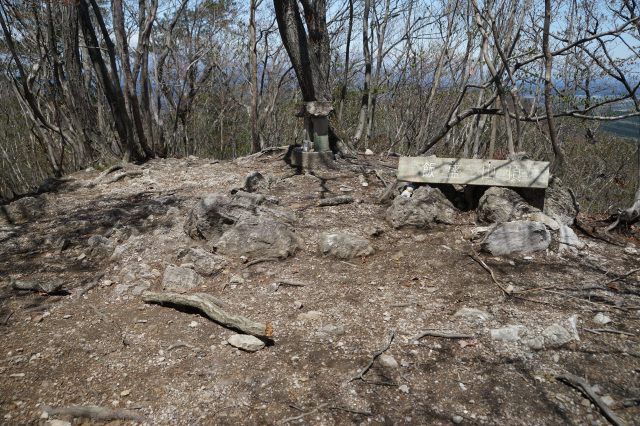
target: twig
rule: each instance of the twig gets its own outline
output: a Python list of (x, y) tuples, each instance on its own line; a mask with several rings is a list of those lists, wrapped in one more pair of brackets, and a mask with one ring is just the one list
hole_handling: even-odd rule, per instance
[(15, 311), (16, 310), (12, 311), (11, 311), (5, 318), (2, 323), (3, 326), (5, 326), (7, 325), (9, 320), (14, 313)]
[(361, 371), (358, 375), (352, 378), (349, 382), (351, 382), (359, 379), (368, 382), (363, 376), (367, 373), (374, 363), (377, 358), (390, 348), (390, 347), (395, 335), (395, 331), (392, 331), (387, 346), (373, 355), (370, 363), (365, 367)]
[(545, 287), (541, 287), (530, 289), (519, 291), (514, 292), (511, 294), (522, 294), (531, 292), (544, 290), (552, 288), (554, 288), (554, 286), (549, 286)]
[(183, 347), (186, 347), (192, 349), (194, 348), (194, 346), (184, 342), (178, 342), (172, 345), (167, 348), (167, 352), (170, 352), (171, 350)]
[(473, 259), (480, 264), (483, 268), (489, 272), (494, 282), (505, 294), (510, 295), (511, 293), (504, 288), (495, 277), (495, 275), (492, 269), (486, 265), (486, 264), (472, 249), (472, 252), (468, 254)]
[(388, 184), (385, 180), (379, 173), (378, 171), (374, 169), (375, 174), (377, 178), (381, 180), (385, 186), (386, 188), (388, 185)]
[(456, 339), (470, 339), (474, 337), (472, 335), (460, 334), (450, 334), (432, 331), (425, 331), (409, 340), (416, 341), (421, 339), (424, 337), (429, 336), (445, 338)]
[(283, 279), (276, 279), (274, 282), (275, 288), (274, 292), (278, 290), (280, 286), (289, 286), (300, 287), (304, 287), (306, 284), (296, 281), (287, 280)]
[(165, 303), (195, 308), (201, 311), (212, 320), (224, 326), (242, 331), (243, 333), (253, 335), (257, 337), (270, 338), (273, 336), (273, 329), (270, 323), (264, 324), (253, 321), (241, 316), (228, 313), (212, 302), (206, 294), (183, 295), (169, 292), (161, 293), (146, 291), (142, 294), (142, 301), (163, 304)]
[(315, 413), (319, 410), (323, 408), (329, 404), (325, 403), (320, 405), (314, 409), (312, 411), (301, 414), (301, 415), (281, 420), (276, 424), (280, 425), (285, 424), (291, 421), (297, 420), (313, 414)]
[(79, 290), (76, 297), (77, 298), (79, 299), (81, 297), (87, 292), (95, 287), (98, 283), (106, 274), (106, 272), (101, 272), (103, 273), (98, 274), (95, 278), (84, 287)]
[(341, 259), (340, 263), (341, 262), (348, 265), (353, 267), (357, 267), (358, 266), (354, 264), (349, 262), (343, 261)]
[(251, 266), (264, 262), (268, 262), (280, 260), (277, 258), (260, 258), (255, 260), (254, 260), (242, 266), (241, 266), (240, 270), (245, 269)]
[(556, 377), (556, 379), (563, 381), (573, 387), (583, 391), (583, 392), (593, 403), (599, 407), (605, 417), (613, 424), (617, 426), (626, 426), (626, 424), (619, 419), (597, 395), (584, 379), (569, 373), (567, 373)]
[(640, 271), (640, 268), (638, 268), (616, 278), (604, 284), (607, 285), (616, 281), (622, 280), (635, 273)]
[(327, 198), (319, 200), (317, 203), (317, 205), (322, 207), (327, 206), (333, 206), (342, 204), (346, 204), (353, 203), (355, 199), (351, 196), (346, 195), (348, 196), (340, 196), (331, 198)]
[(633, 307), (620, 307), (606, 304), (602, 303), (594, 302), (590, 300), (569, 295), (565, 293), (560, 292), (546, 289), (544, 289), (540, 291), (542, 291), (546, 292), (560, 295), (569, 298), (577, 300), (581, 302), (585, 302), (589, 303), (593, 305), (601, 306), (605, 306), (609, 308), (623, 310), (623, 311), (627, 311), (629, 309), (633, 309)]
[(621, 331), (610, 329), (589, 329), (582, 327), (585, 331), (587, 331), (591, 332), (595, 334), (606, 333), (618, 334), (630, 336), (635, 336), (635, 334), (628, 332)]
[(104, 321), (104, 322), (109, 323), (110, 321), (108, 317), (103, 313), (98, 310), (94, 305), (90, 304), (87, 305)]
[(366, 416), (371, 416), (372, 414), (371, 412), (354, 410), (343, 407), (338, 406), (334, 406), (329, 408), (339, 410), (351, 413), (358, 414)]
[(55, 409), (47, 405), (42, 405), (41, 408), (51, 416), (58, 415), (69, 415), (73, 417), (82, 417), (91, 418), (99, 420), (131, 420), (140, 422), (144, 422), (147, 420), (142, 414), (124, 409), (113, 409), (106, 407), (98, 407), (76, 406)]

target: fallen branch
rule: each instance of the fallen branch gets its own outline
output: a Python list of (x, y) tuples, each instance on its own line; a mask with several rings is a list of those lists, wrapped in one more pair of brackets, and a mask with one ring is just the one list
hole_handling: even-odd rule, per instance
[(334, 406), (329, 408), (339, 410), (351, 413), (358, 414), (366, 416), (370, 416), (373, 414), (370, 412), (354, 410), (343, 407), (338, 406)]
[(606, 333), (618, 334), (630, 336), (635, 336), (635, 334), (633, 333), (621, 331), (610, 329), (588, 329), (583, 327), (581, 328), (587, 331), (591, 332), (595, 334)]
[(504, 288), (495, 277), (495, 275), (492, 269), (486, 265), (486, 264), (472, 249), (472, 251), (469, 255), (473, 259), (480, 264), (483, 268), (489, 272), (494, 282), (505, 294), (510, 295), (511, 293)]
[(245, 269), (251, 266), (264, 262), (268, 262), (280, 260), (277, 258), (260, 258), (258, 259), (257, 259), (247, 263), (241, 267), (241, 269)]
[(143, 172), (140, 170), (130, 170), (128, 171), (122, 172), (100, 182), (101, 184), (106, 185), (117, 182), (118, 181), (125, 178), (126, 177), (133, 177), (142, 176)]
[(584, 379), (569, 373), (567, 373), (556, 377), (556, 379), (564, 382), (575, 388), (581, 390), (593, 403), (599, 407), (605, 417), (613, 424), (617, 426), (626, 426), (626, 424), (619, 419), (597, 395)]
[(345, 196), (341, 196), (330, 198), (322, 199), (317, 202), (318, 207), (319, 206), (333, 206), (342, 204), (346, 204), (353, 203), (355, 199), (351, 196), (347, 195)]
[(106, 407), (98, 407), (76, 406), (55, 409), (47, 405), (42, 405), (41, 407), (49, 416), (62, 415), (69, 415), (73, 417), (83, 417), (106, 421), (113, 420), (131, 420), (141, 422), (148, 421), (145, 417), (139, 413), (123, 409), (113, 409)]
[(296, 281), (286, 280), (282, 279), (277, 279), (273, 282), (275, 287), (274, 292), (278, 290), (280, 286), (285, 286), (304, 287), (305, 285), (306, 284)]
[(271, 338), (273, 335), (273, 329), (270, 323), (264, 324), (252, 321), (242, 316), (231, 314), (223, 310), (213, 302), (208, 295), (200, 293), (192, 295), (184, 295), (169, 292), (161, 293), (146, 291), (142, 294), (142, 300), (146, 302), (157, 303), (162, 304), (167, 303), (181, 306), (185, 306), (198, 309), (212, 320), (226, 327), (236, 329), (246, 334), (264, 338)]
[(376, 359), (386, 351), (389, 349), (394, 338), (395, 334), (392, 330), (387, 346), (374, 354), (372, 357), (371, 361), (368, 365), (364, 367), (358, 375), (348, 381), (351, 382), (359, 379), (365, 382), (370, 382), (364, 378), (364, 374), (366, 374), (373, 365)]
[(323, 408), (329, 404), (325, 403), (320, 405), (314, 409), (312, 411), (301, 414), (301, 415), (281, 420), (276, 424), (280, 425), (285, 424), (292, 421), (298, 420), (315, 413), (319, 410)]
[(635, 273), (640, 271), (640, 268), (638, 268), (616, 278), (604, 284), (607, 285), (613, 283), (613, 282), (622, 280)]
[(552, 288), (554, 288), (554, 286), (549, 286), (545, 287), (541, 287), (525, 290), (520, 291), (512, 292), (512, 294), (523, 294), (531, 292), (544, 290)]
[(96, 277), (84, 287), (80, 289), (77, 293), (76, 298), (80, 298), (81, 297), (90, 290), (93, 289), (106, 274), (107, 273), (103, 272), (99, 274)]
[(98, 179), (101, 179), (105, 177), (111, 173), (115, 171), (123, 169), (123, 166), (121, 165), (114, 165), (105, 170), (99, 175)]
[(377, 178), (381, 180), (385, 186), (386, 188), (388, 185), (388, 184), (385, 180), (379, 173), (378, 171), (374, 169), (375, 174)]
[(470, 339), (474, 337), (472, 335), (458, 334), (450, 334), (432, 331), (425, 331), (411, 339), (411, 341), (417, 341), (427, 336), (454, 339)]
[(2, 322), (1, 324), (4, 326), (6, 326), (8, 324), (9, 320), (14, 313), (16, 311), (14, 310), (8, 314)]
[(194, 346), (184, 342), (178, 342), (172, 345), (167, 348), (167, 352), (169, 352), (174, 349), (185, 347), (193, 350)]
[(37, 280), (13, 280), (11, 284), (13, 289), (20, 290), (24, 290), (35, 291), (48, 294), (53, 293), (59, 291), (62, 287), (63, 283), (63, 279), (56, 279), (54, 280), (46, 282)]

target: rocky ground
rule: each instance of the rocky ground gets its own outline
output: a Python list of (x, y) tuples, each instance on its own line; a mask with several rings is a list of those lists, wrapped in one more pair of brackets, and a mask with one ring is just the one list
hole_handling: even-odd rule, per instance
[[(533, 253), (496, 256), (480, 251), (475, 212), (457, 212), (451, 225), (435, 224), (426, 229), (391, 226), (385, 216), (389, 206), (378, 201), (386, 183), (393, 182), (398, 159), (371, 157), (336, 161), (336, 169), (300, 174), (284, 162), (284, 151), (273, 151), (231, 162), (196, 159), (161, 159), (106, 175), (92, 169), (43, 185), (41, 194), (18, 202), (20, 219), (0, 226), (0, 418), (4, 424), (285, 424), (608, 424), (601, 408), (557, 376), (569, 373), (584, 379), (619, 420), (640, 426), (640, 287), (638, 240), (620, 233), (607, 243), (596, 230), (607, 223), (594, 221), (576, 231), (584, 247), (562, 252), (554, 241), (546, 250)], [(255, 263), (256, 257), (231, 254), (222, 244), (212, 256), (212, 243), (187, 236), (183, 227), (193, 207), (209, 193), (230, 196), (253, 170), (269, 178), (259, 191), (286, 215), (300, 247), (292, 257)], [(265, 347), (252, 353), (229, 345), (236, 332), (213, 322), (194, 309), (143, 303), (142, 292), (168, 290), (168, 270), (181, 271), (171, 290), (210, 294), (229, 312), (274, 327)], [(364, 237), (374, 251), (345, 260), (323, 254), (318, 246), (323, 232), (339, 232)], [(319, 199), (351, 195), (354, 203), (319, 207)], [(101, 407), (81, 416), (77, 407)], [(213, 262), (207, 270), (196, 255)], [(19, 290), (20, 285), (41, 291)]]

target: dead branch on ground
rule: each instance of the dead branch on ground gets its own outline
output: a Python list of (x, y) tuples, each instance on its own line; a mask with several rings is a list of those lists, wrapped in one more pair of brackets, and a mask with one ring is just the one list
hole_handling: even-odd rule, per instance
[(283, 279), (277, 279), (273, 282), (275, 287), (274, 292), (278, 290), (280, 286), (289, 286), (300, 287), (304, 287), (306, 284), (296, 281), (289, 280)]
[(346, 204), (353, 203), (355, 199), (351, 196), (347, 195), (348, 196), (339, 196), (330, 198), (322, 199), (317, 202), (317, 205), (322, 207), (327, 206), (333, 206), (342, 204)]
[(392, 331), (387, 346), (374, 354), (369, 364), (362, 369), (358, 375), (349, 380), (349, 383), (358, 379), (368, 383), (385, 385), (398, 386), (394, 383), (388, 383), (384, 382), (370, 381), (364, 378), (364, 374), (366, 374), (374, 364), (376, 359), (386, 351), (389, 349), (393, 340), (395, 335), (395, 331)]
[(479, 256), (476, 252), (472, 250), (469, 254), (470, 257), (477, 262), (486, 270), (489, 272), (495, 284), (502, 290), (504, 294), (510, 295), (511, 293), (506, 289), (503, 286), (495, 277), (495, 275), (492, 269), (486, 265), (486, 264)]
[(223, 310), (210, 299), (209, 295), (199, 293), (192, 295), (184, 295), (169, 292), (161, 293), (146, 291), (142, 294), (142, 301), (163, 304), (167, 303), (180, 306), (185, 306), (197, 309), (201, 311), (212, 320), (226, 327), (239, 330), (244, 333), (263, 338), (271, 338), (273, 335), (273, 329), (270, 323), (264, 324), (253, 321), (239, 315), (231, 314)]
[(241, 269), (245, 269), (251, 266), (264, 262), (268, 262), (280, 260), (277, 258), (260, 258), (249, 262), (241, 267)]
[(584, 330), (595, 334), (608, 333), (624, 335), (631, 336), (635, 336), (635, 334), (633, 333), (622, 331), (610, 329), (589, 329), (584, 327), (580, 327)]
[(454, 339), (470, 339), (474, 337), (472, 335), (460, 334), (450, 334), (432, 331), (426, 331), (410, 339), (412, 341), (417, 341), (427, 336)]
[(350, 413), (363, 415), (366, 416), (371, 416), (372, 414), (371, 412), (354, 410), (343, 407), (337, 406), (333, 406), (329, 408), (339, 410)]
[(298, 420), (315, 413), (319, 410), (323, 408), (329, 404), (325, 403), (320, 405), (311, 411), (301, 414), (301, 415), (281, 420), (276, 424), (280, 425), (285, 424), (292, 421)]
[(113, 409), (106, 407), (73, 406), (69, 407), (55, 409), (47, 405), (40, 406), (43, 411), (47, 412), (49, 416), (64, 415), (69, 415), (73, 417), (82, 417), (108, 421), (113, 420), (131, 420), (141, 422), (145, 422), (147, 419), (142, 414), (123, 409)]
[(98, 274), (95, 278), (84, 287), (80, 289), (77, 293), (76, 298), (80, 298), (81, 297), (90, 290), (94, 288), (98, 283), (106, 274), (106, 272), (101, 272), (103, 273)]
[(599, 407), (605, 417), (613, 424), (617, 426), (626, 426), (626, 423), (622, 422), (597, 395), (586, 381), (582, 378), (569, 373), (564, 374), (556, 377), (556, 379), (562, 381), (571, 386), (583, 392), (593, 403)]
[(626, 278), (635, 273), (640, 271), (640, 268), (638, 268), (630, 271), (604, 284), (607, 285), (613, 283), (613, 282), (622, 280)]

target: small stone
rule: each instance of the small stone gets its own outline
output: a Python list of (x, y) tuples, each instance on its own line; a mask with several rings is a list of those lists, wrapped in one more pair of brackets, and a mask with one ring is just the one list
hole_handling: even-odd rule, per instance
[(235, 275), (230, 279), (230, 283), (233, 284), (244, 284), (245, 282), (245, 280), (241, 277), (237, 275)]
[(69, 421), (57, 419), (54, 419), (49, 421), (49, 426), (71, 426), (71, 424)]
[(310, 312), (302, 313), (297, 317), (300, 319), (309, 319), (313, 320), (318, 319), (322, 316), (322, 313), (317, 311), (308, 311)]
[(367, 148), (365, 151), (365, 155), (372, 156), (370, 155), (374, 155), (374, 152), (372, 150)]
[(491, 317), (490, 313), (478, 309), (470, 308), (463, 308), (454, 313), (454, 317), (460, 316), (468, 318), (476, 318), (482, 320), (486, 320)]
[(525, 330), (524, 326), (509, 326), (504, 328), (498, 329), (491, 329), (490, 332), (491, 339), (494, 340), (515, 341), (520, 340), (519, 335)]
[(601, 398), (602, 402), (609, 406), (613, 405), (615, 402), (611, 396), (610, 395), (606, 395), (602, 397)]
[(545, 329), (542, 334), (546, 341), (556, 346), (562, 346), (568, 343), (572, 340), (572, 337), (568, 331), (563, 327), (557, 324), (553, 324)]
[(559, 354), (555, 354), (552, 356), (552, 360), (554, 363), (558, 363), (560, 360), (560, 356)]
[(318, 333), (338, 336), (346, 334), (343, 326), (337, 326), (332, 324), (328, 324), (320, 329)]
[(265, 343), (263, 341), (254, 336), (248, 335), (235, 334), (228, 339), (228, 343), (232, 346), (244, 350), (248, 352), (255, 352), (265, 347)]
[(391, 259), (395, 261), (399, 261), (401, 259), (405, 256), (403, 252), (401, 251), (399, 251), (395, 253), (391, 256)]
[(303, 307), (303, 303), (300, 301), (295, 301), (293, 305), (294, 309), (296, 309), (297, 310), (302, 308)]
[(399, 364), (398, 363), (393, 356), (383, 354), (378, 357), (379, 362), (381, 366), (395, 369), (399, 368)]
[(200, 324), (196, 321), (192, 321), (189, 325), (189, 327), (194, 328), (198, 326)]
[(130, 395), (130, 390), (125, 390), (120, 393), (120, 396), (125, 397)]
[(398, 390), (406, 394), (410, 393), (409, 392), (409, 387), (406, 385), (403, 385), (399, 386)]
[(594, 321), (599, 324), (604, 325), (612, 322), (612, 320), (601, 312), (594, 317)]
[(48, 419), (49, 417), (48, 412), (44, 411), (43, 411), (40, 417), (40, 419)]
[(582, 406), (587, 407), (587, 409), (590, 405), (591, 404), (589, 400), (585, 398), (583, 398), (581, 402)]
[(624, 250), (625, 253), (632, 255), (636, 255), (638, 254), (638, 250), (632, 247), (626, 247)]
[(452, 417), (452, 422), (456, 424), (458, 424), (462, 423), (463, 419), (463, 417), (458, 415), (456, 415)]
[(543, 349), (544, 342), (544, 338), (541, 336), (537, 336), (537, 337), (530, 339), (527, 341), (527, 345), (530, 349), (535, 350), (539, 350)]

